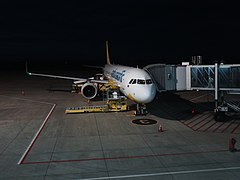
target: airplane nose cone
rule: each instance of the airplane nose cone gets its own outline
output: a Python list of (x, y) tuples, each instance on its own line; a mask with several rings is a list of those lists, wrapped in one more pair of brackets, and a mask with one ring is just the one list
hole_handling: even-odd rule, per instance
[(156, 88), (154, 84), (153, 86), (149, 87), (148, 88), (143, 90), (144, 91), (139, 92), (138, 98), (137, 98), (140, 104), (141, 103), (149, 103), (155, 98), (156, 92)]

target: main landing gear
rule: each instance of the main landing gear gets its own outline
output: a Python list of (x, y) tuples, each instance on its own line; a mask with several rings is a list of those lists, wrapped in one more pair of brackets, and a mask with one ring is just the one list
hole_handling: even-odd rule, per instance
[(136, 114), (137, 115), (139, 116), (146, 115), (148, 114), (147, 108), (146, 110), (146, 105), (144, 104), (139, 103), (138, 105), (137, 103)]

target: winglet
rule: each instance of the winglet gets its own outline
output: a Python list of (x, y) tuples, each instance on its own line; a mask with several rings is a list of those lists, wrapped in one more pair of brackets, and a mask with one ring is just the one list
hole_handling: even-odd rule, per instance
[(107, 64), (111, 64), (110, 61), (109, 53), (108, 48), (108, 41), (106, 41), (106, 50), (107, 60)]

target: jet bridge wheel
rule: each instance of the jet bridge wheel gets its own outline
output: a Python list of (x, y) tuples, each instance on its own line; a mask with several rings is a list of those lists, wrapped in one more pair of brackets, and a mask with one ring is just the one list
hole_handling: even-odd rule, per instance
[(224, 111), (219, 111), (215, 112), (215, 113), (214, 117), (215, 121), (220, 122), (226, 121), (226, 116)]

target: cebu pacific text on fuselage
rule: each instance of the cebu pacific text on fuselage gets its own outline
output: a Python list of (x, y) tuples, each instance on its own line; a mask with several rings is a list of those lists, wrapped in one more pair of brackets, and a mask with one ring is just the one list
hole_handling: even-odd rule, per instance
[(124, 70), (121, 72), (119, 72), (115, 70), (113, 70), (111, 74), (111, 77), (117, 80), (118, 81), (122, 82), (123, 77), (125, 74), (124, 75), (125, 70)]

